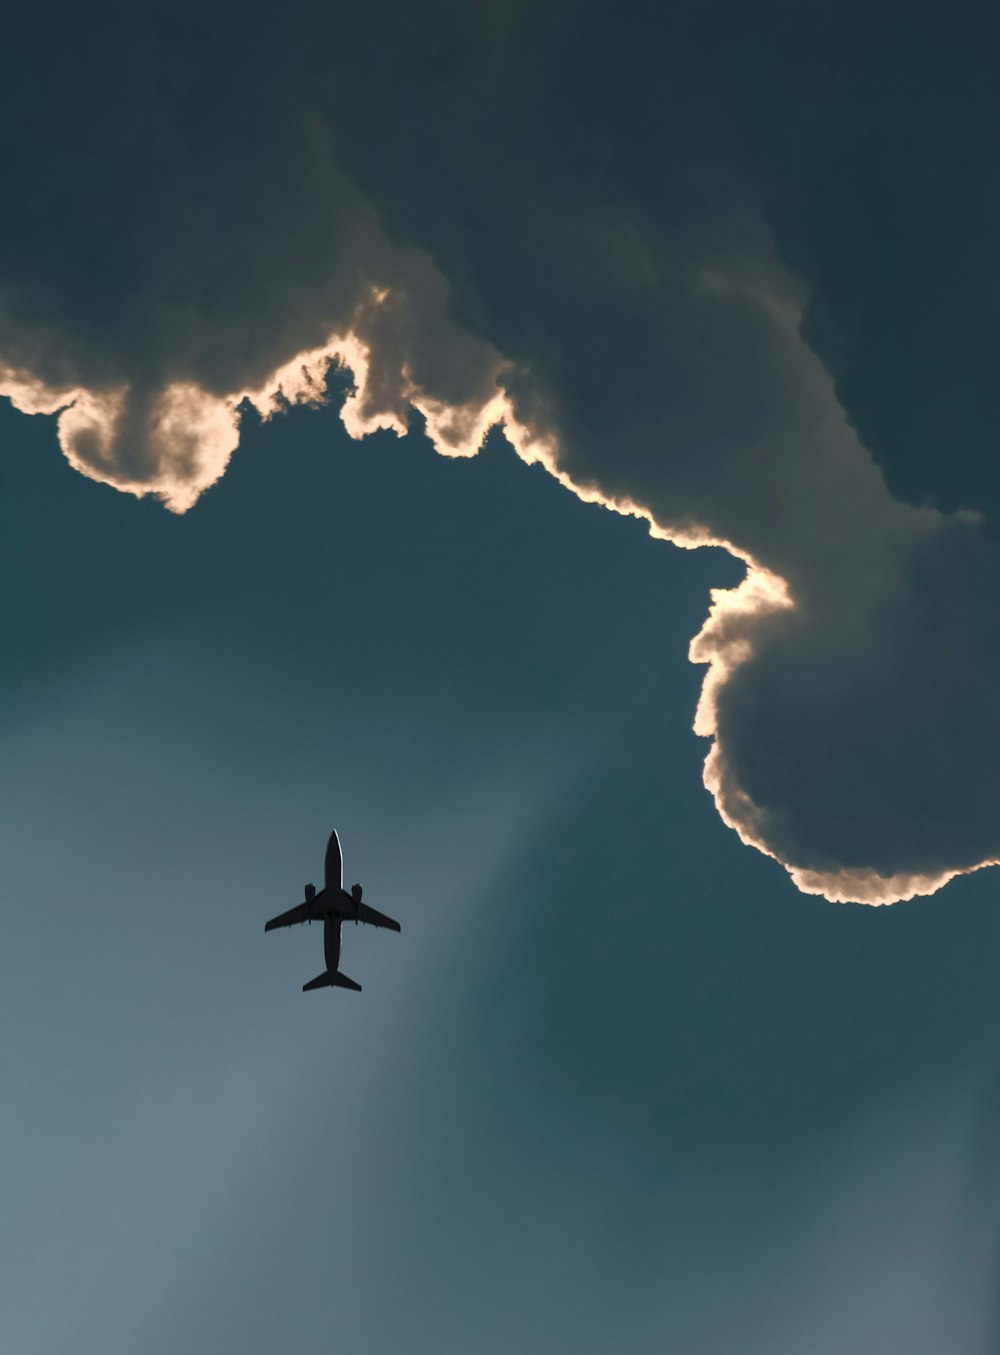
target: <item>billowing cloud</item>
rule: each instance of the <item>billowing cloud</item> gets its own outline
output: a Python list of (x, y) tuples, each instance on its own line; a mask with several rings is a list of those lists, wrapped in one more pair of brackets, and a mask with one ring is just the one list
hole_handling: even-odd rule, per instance
[[(151, 19), (123, 24), (113, 7), (62, 34), (37, 144), (13, 157), (14, 207), (0, 259), (0, 387), (23, 411), (55, 413), (65, 455), (82, 473), (184, 512), (225, 471), (247, 406), (270, 418), (286, 404), (321, 400), (330, 363), (349, 367), (355, 384), (343, 414), (352, 435), (405, 426), (415, 407), (439, 452), (469, 456), (498, 421), (524, 459), (541, 462), (582, 498), (646, 519), (653, 533), (685, 546), (723, 543), (748, 566), (740, 588), (718, 591), (690, 654), (708, 669), (695, 728), (711, 742), (704, 778), (726, 823), (783, 864), (800, 889), (874, 904), (912, 896), (1000, 857), (1000, 705), (993, 688), (1000, 636), (994, 613), (1000, 556), (979, 515), (898, 501), (857, 433), (829, 369), (802, 336), (823, 329), (810, 299), (808, 249), (788, 243), (808, 226), (808, 181), (829, 145), (841, 94), (805, 84), (819, 58), (803, 49), (772, 110), (748, 120), (740, 96), (788, 69), (743, 17), (719, 33), (698, 5), (667, 18), (638, 3), (608, 32), (605, 7), (587, 4), (395, 5), (331, 16), (293, 5), (264, 41), (245, 24), (237, 40), (221, 12), (186, 30)], [(39, 61), (55, 28), (27, 38)], [(772, 192), (798, 169), (801, 194)], [(79, 96), (97, 84), (103, 92), (93, 108)]]

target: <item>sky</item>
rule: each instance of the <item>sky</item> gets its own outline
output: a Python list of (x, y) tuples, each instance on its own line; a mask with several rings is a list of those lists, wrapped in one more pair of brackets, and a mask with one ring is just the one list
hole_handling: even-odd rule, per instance
[[(7, 193), (0, 252), (0, 569), (6, 644), (0, 690), (3, 1084), (2, 1346), (28, 1355), (206, 1349), (244, 1354), (331, 1344), (382, 1351), (991, 1355), (1000, 1339), (1000, 1021), (994, 860), (1000, 859), (995, 397), (996, 21), (978, 6), (706, 5), (454, 3), (368, 7), (61, 7), (20, 17), (0, 59)], [(300, 991), (322, 966), (317, 928), (263, 935), (263, 921), (300, 901), (334, 825), (366, 900), (402, 922), (400, 936), (346, 927), (342, 963), (364, 993)]]

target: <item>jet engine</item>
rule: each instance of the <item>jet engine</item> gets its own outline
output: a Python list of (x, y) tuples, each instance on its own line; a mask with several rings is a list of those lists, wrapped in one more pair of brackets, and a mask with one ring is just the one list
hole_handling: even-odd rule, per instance
[(353, 899), (356, 903), (361, 901), (363, 891), (361, 883), (355, 883), (352, 887), (351, 894)]
[(310, 883), (305, 885), (305, 900), (310, 903), (314, 901), (316, 893), (316, 890), (314, 884)]

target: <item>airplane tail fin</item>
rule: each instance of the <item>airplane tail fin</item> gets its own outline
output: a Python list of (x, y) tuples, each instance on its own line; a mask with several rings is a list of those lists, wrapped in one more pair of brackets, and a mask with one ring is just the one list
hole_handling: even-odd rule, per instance
[(327, 970), (303, 986), (303, 991), (308, 991), (327, 986), (336, 986), (358, 991), (362, 991), (361, 985), (357, 983), (339, 971), (332, 971)]

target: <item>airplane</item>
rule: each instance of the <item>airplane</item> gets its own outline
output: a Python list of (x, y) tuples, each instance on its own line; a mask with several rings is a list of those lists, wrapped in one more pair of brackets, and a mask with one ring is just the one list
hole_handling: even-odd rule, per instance
[(343, 888), (342, 854), (338, 835), (335, 829), (331, 834), (326, 848), (324, 888), (317, 892), (313, 884), (306, 884), (304, 902), (266, 922), (265, 931), (315, 920), (324, 922), (324, 947), (327, 969), (303, 986), (303, 991), (336, 986), (361, 992), (361, 986), (339, 970), (342, 922), (351, 920), (400, 932), (401, 928), (399, 923), (362, 902), (362, 885), (355, 883), (349, 895)]

